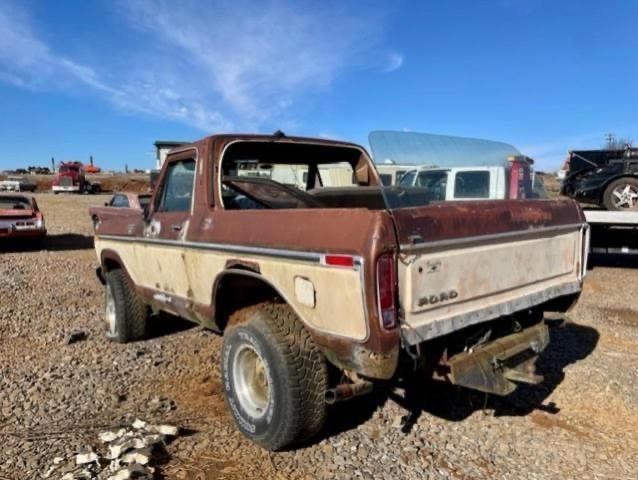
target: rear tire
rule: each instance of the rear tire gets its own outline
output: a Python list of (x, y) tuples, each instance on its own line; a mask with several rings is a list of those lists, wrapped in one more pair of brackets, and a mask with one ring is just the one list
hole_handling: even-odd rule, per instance
[(254, 442), (269, 450), (278, 450), (311, 437), (320, 431), (326, 419), (325, 391), (328, 383), (327, 365), (324, 357), (290, 307), (281, 304), (265, 303), (237, 311), (231, 321), (240, 321), (228, 327), (224, 335), (222, 354), (222, 372), (226, 402), (241, 432)]
[(606, 188), (603, 195), (603, 206), (608, 210), (615, 211), (638, 210), (638, 179), (630, 177), (624, 177), (611, 182)]
[(125, 273), (119, 268), (106, 273), (105, 298), (106, 337), (115, 342), (122, 343), (141, 339), (145, 336), (148, 313), (147, 307), (132, 288)]

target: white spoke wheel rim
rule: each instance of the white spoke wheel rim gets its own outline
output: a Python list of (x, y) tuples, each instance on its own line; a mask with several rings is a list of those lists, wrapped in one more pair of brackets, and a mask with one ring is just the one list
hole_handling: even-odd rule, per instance
[(252, 346), (246, 345), (242, 345), (238, 350), (235, 356), (232, 368), (232, 372), (235, 386), (235, 393), (240, 404), (245, 411), (254, 418), (261, 418), (266, 412), (270, 397), (270, 379), (264, 362), (260, 355)]
[(633, 185), (627, 184), (621, 184), (614, 188), (612, 194), (612, 199), (616, 208), (630, 209), (634, 209), (638, 207), (638, 187)]
[(115, 303), (111, 287), (107, 283), (106, 287), (105, 300), (105, 321), (108, 333), (111, 335), (116, 335), (116, 310)]

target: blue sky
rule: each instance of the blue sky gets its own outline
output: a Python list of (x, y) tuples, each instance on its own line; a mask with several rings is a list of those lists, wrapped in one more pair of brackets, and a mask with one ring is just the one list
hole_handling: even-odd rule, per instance
[(195, 140), (213, 132), (240, 131), (270, 133), (279, 128), (290, 134), (336, 137), (367, 145), (367, 132), (376, 129), (401, 129), (494, 139), (512, 143), (536, 159), (542, 169), (556, 169), (570, 148), (600, 147), (607, 131), (638, 141), (638, 1), (607, 1), (491, 0), (363, 2), (205, 1), (162, 2), (149, 0), (69, 1), (0, 0), (0, 169), (49, 164), (50, 158), (87, 160), (90, 154), (103, 169), (152, 168), (154, 159), (152, 143), (157, 139)]

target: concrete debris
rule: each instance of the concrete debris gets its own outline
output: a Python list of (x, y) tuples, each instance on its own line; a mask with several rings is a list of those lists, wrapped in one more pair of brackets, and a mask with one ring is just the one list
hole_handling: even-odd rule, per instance
[(112, 442), (118, 438), (122, 437), (126, 432), (126, 429), (120, 429), (116, 432), (109, 431), (100, 433), (98, 437), (103, 443), (108, 443)]
[(150, 479), (155, 469), (134, 464), (120, 469), (115, 472), (115, 474), (108, 477), (107, 480), (118, 480), (139, 479), (143, 479), (147, 478)]
[(120, 461), (125, 464), (134, 464), (147, 465), (151, 458), (151, 449), (147, 448), (132, 451), (122, 455)]
[(99, 457), (94, 452), (90, 452), (90, 453), (76, 455), (76, 465), (82, 465), (90, 463), (97, 463), (99, 459)]
[(177, 427), (168, 425), (158, 425), (156, 426), (152, 426), (152, 430), (162, 435), (169, 436), (175, 436), (179, 433)]
[(175, 437), (178, 433), (177, 427), (166, 425), (153, 425), (141, 420), (135, 420), (131, 428), (124, 428), (99, 433), (98, 438), (108, 449), (108, 453), (102, 454), (91, 451), (80, 453), (69, 459), (59, 457), (53, 458), (53, 464), (43, 473), (43, 478), (50, 478), (54, 474), (62, 480), (103, 480), (152, 479), (155, 469), (150, 466), (153, 462), (155, 454), (165, 453), (165, 443), (168, 437)]

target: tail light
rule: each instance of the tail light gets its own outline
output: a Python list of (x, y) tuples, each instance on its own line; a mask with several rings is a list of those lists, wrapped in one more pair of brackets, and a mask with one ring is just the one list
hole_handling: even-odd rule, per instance
[(396, 269), (394, 256), (391, 254), (384, 254), (378, 258), (376, 271), (377, 275), (377, 291), (380, 319), (382, 327), (386, 329), (391, 329), (397, 327), (398, 323), (398, 318), (396, 306)]

